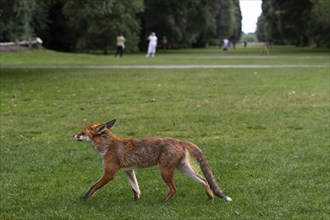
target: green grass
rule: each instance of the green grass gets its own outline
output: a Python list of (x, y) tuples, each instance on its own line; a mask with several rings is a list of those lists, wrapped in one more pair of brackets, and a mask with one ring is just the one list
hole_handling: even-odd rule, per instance
[[(329, 68), (219, 69), (5, 69), (1, 69), (1, 135), (1, 186), (0, 219), (329, 219)], [(126, 176), (119, 172), (114, 180), (104, 187), (87, 202), (83, 202), (78, 199), (102, 174), (101, 160), (89, 145), (72, 141), (72, 135), (80, 131), (84, 125), (94, 122), (104, 122), (114, 118), (118, 120), (112, 131), (123, 137), (170, 136), (196, 143), (205, 153), (220, 187), (234, 200), (230, 204), (216, 198), (213, 205), (207, 198), (202, 187), (179, 174), (175, 176), (178, 193), (169, 203), (162, 202), (168, 190), (155, 167), (137, 170), (137, 175), (142, 193), (142, 199), (136, 204)], [(164, 61), (172, 61), (181, 64), (209, 64), (211, 59), (187, 59), (178, 61), (177, 56), (212, 56), (223, 51), (201, 50), (185, 50), (161, 54), (153, 60), (147, 59), (141, 54), (130, 54), (121, 59), (108, 56), (98, 56), (75, 54), (63, 54), (50, 51), (1, 54), (1, 65), (36, 65), (40, 64), (75, 65), (81, 64), (104, 65), (120, 65), (171, 64)], [(315, 60), (323, 60), (317, 64), (329, 65), (329, 55), (309, 49), (281, 48), (273, 48), (278, 55), (271, 54), (267, 61), (276, 64), (289, 64), (283, 58), (295, 60), (302, 56), (305, 65), (315, 64)], [(220, 60), (237, 64), (253, 63), (258, 50), (249, 50), (250, 59), (235, 58), (245, 51), (241, 49), (226, 55), (234, 58)]]
[(155, 59), (149, 58), (148, 60), (142, 53), (132, 54), (125, 54), (123, 58), (114, 57), (114, 53), (107, 55), (73, 54), (71, 53), (61, 53), (47, 50), (33, 51), (29, 51), (20, 53), (12, 52), (1, 54), (1, 65), (62, 65), (120, 65), (184, 65), (199, 64), (210, 65), (234, 65), (238, 64), (243, 65), (280, 65), (307, 65), (329, 65), (329, 49), (301, 48), (297, 48), (286, 46), (280, 46), (274, 47), (268, 55), (263, 49), (262, 45), (257, 44), (250, 46), (246, 49), (239, 47), (235, 50), (223, 51), (216, 47), (211, 47), (207, 49), (171, 50), (165, 51), (159, 50)]

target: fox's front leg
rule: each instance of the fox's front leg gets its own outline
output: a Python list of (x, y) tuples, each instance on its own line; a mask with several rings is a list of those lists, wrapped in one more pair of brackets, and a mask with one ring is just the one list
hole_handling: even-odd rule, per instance
[(135, 171), (133, 170), (128, 170), (130, 171), (126, 171), (126, 173), (128, 177), (130, 183), (133, 191), (134, 192), (134, 196), (135, 200), (138, 200), (140, 197), (141, 193), (139, 187), (138, 182), (135, 175)]
[(111, 180), (113, 179), (115, 173), (113, 172), (105, 172), (104, 174), (98, 182), (92, 186), (86, 194), (81, 197), (81, 199), (85, 200), (85, 201), (91, 197), (95, 192), (106, 184)]

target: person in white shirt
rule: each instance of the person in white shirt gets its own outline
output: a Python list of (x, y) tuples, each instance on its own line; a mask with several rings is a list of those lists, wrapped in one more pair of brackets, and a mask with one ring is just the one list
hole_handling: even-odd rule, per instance
[(229, 46), (229, 41), (226, 37), (223, 41), (223, 50), (227, 51), (227, 50)]
[(152, 55), (150, 56), (154, 57), (156, 52), (157, 42), (158, 39), (155, 33), (156, 32), (153, 32), (149, 35), (148, 39), (149, 43), (148, 46), (148, 51), (146, 57), (150, 57), (148, 56)]

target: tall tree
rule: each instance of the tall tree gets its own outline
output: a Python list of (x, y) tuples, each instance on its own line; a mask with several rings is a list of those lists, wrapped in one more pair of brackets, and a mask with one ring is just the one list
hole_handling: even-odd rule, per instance
[(138, 39), (138, 35), (140, 31), (140, 25), (139, 20), (136, 19), (138, 14), (143, 10), (143, 0), (83, 0), (85, 1), (77, 0), (68, 0), (64, 2), (63, 13), (67, 20), (69, 28), (74, 34), (76, 38), (75, 48), (79, 50), (103, 50), (106, 54), (109, 49), (114, 48), (116, 36), (121, 33), (127, 38), (127, 50), (137, 50)]
[(28, 40), (36, 36), (36, 32), (43, 30), (47, 26), (43, 25), (47, 23), (46, 16), (47, 10), (42, 2), (38, 3), (34, 0), (24, 0), (26, 1), (18, 0), (10, 0), (12, 1), (4, 0), (0, 0), (1, 9), (0, 10), (0, 41), (9, 41), (24, 40)]
[(202, 33), (200, 33), (203, 38), (200, 38), (204, 44), (215, 39), (222, 41), (222, 39), (226, 38), (235, 39), (239, 39), (241, 35), (241, 22), (242, 18), (239, 4), (239, 0), (232, 0), (228, 1), (220, 0), (211, 0), (207, 1), (203, 8), (205, 12), (205, 22), (202, 26), (206, 29), (200, 29)]
[(311, 17), (312, 18), (310, 24), (309, 30), (309, 34), (312, 39), (312, 42), (316, 44), (319, 48), (321, 46), (326, 47), (330, 47), (330, 12), (330, 6), (329, 1), (323, 0), (312, 0), (313, 5)]
[(50, 0), (48, 3), (48, 7), (47, 28), (45, 32), (39, 34), (42, 38), (44, 40), (44, 44), (43, 44), (46, 48), (61, 51), (73, 51), (77, 48), (75, 46), (77, 39), (76, 35), (71, 29), (68, 25), (68, 19), (64, 16), (63, 12), (64, 0)]
[(145, 47), (146, 42), (145, 40), (150, 31), (155, 31), (160, 37), (166, 35), (170, 42), (171, 46), (175, 48), (180, 47), (189, 47), (194, 46), (201, 47), (205, 46), (208, 41), (215, 38), (232, 37), (234, 36), (238, 39), (241, 33), (241, 15), (238, 0), (184, 0), (180, 1), (174, 0), (145, 0), (145, 12), (142, 18), (144, 31), (141, 35), (141, 50)]
[(14, 40), (16, 39), (11, 39), (13, 35), (13, 28), (14, 12), (13, 10), (15, 1), (0, 0), (0, 6), (1, 4), (0, 11), (0, 42), (11, 41), (9, 40)]
[(320, 0), (293, 0), (289, 1), (281, 0), (263, 0), (262, 7), (263, 12), (258, 21), (257, 32), (258, 39), (262, 41), (269, 39), (273, 39), (274, 42), (280, 44), (293, 44), (299, 46), (304, 46), (309, 45), (315, 42), (318, 45), (329, 46), (329, 37), (330, 27), (329, 23), (330, 21), (329, 12), (330, 6), (328, 1)]
[[(196, 0), (183, 0), (185, 1), (169, 0), (165, 1), (161, 0), (145, 0), (145, 12), (143, 16), (143, 24), (144, 32), (141, 41), (145, 41), (145, 40), (150, 32), (155, 31), (158, 36), (167, 36), (170, 41), (172, 47), (176, 47), (189, 46), (196, 36), (196, 31), (200, 26), (200, 21), (204, 19), (200, 15), (194, 13), (200, 6), (200, 1)], [(196, 16), (189, 17), (194, 14)]]

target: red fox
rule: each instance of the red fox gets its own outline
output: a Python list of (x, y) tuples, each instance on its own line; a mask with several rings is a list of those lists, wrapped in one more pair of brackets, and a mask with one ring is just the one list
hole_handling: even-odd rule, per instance
[[(133, 191), (135, 200), (140, 199), (141, 193), (135, 174), (134, 169), (157, 165), (160, 171), (163, 181), (168, 185), (169, 191), (163, 201), (167, 201), (171, 199), (177, 191), (173, 179), (175, 167), (182, 173), (203, 186), (209, 199), (213, 200), (213, 193), (226, 201), (232, 201), (232, 199), (223, 193), (217, 184), (209, 166), (207, 159), (201, 150), (195, 145), (191, 143), (165, 137), (155, 137), (138, 139), (132, 138), (122, 138), (118, 137), (109, 130), (115, 124), (116, 120), (105, 123), (97, 123), (86, 126), (81, 133), (74, 135), (74, 139), (78, 141), (85, 141), (90, 143), (102, 159), (103, 161), (104, 174), (81, 198), (86, 201), (89, 198), (99, 189), (113, 179), (117, 171), (124, 171), (127, 175)], [(194, 167), (190, 164), (189, 159), (190, 155), (197, 160), (206, 179), (197, 173)]]

